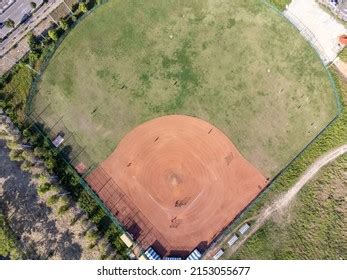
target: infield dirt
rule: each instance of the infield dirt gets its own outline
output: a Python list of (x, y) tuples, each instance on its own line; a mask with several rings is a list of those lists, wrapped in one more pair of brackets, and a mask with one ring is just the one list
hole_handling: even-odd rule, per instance
[[(266, 184), (266, 178), (241, 155), (230, 140), (218, 129), (209, 123), (197, 118), (177, 115), (172, 115), (154, 119), (137, 127), (125, 136), (121, 141), (114, 152), (101, 164), (102, 169), (112, 178), (132, 202), (154, 226), (165, 240), (165, 248), (168, 252), (179, 251), (189, 252), (198, 246), (209, 244), (218, 233), (225, 227), (253, 200)], [(110, 196), (108, 200), (117, 200), (118, 196), (114, 191), (114, 196)], [(93, 187), (93, 172), (88, 178)], [(105, 204), (111, 205), (109, 201)]]

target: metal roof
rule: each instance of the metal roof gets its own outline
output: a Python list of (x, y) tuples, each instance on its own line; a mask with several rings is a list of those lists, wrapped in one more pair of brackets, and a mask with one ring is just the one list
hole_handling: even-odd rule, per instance
[(187, 257), (187, 260), (198, 260), (200, 259), (202, 255), (199, 251), (200, 250), (196, 249)]
[(144, 252), (146, 253), (144, 253), (146, 257), (150, 260), (161, 260), (161, 258), (157, 252), (151, 247), (150, 247)]
[(238, 237), (234, 234), (230, 240), (228, 241), (228, 245), (231, 246), (238, 240)]

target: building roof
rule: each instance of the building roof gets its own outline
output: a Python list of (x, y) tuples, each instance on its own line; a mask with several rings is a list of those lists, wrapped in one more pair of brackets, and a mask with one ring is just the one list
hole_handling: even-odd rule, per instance
[(127, 247), (129, 248), (133, 245), (133, 241), (132, 240), (128, 235), (124, 233), (125, 234), (121, 235), (120, 239), (124, 242)]

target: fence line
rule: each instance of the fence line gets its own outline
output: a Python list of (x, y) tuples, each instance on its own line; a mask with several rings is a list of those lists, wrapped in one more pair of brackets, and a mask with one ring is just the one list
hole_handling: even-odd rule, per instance
[[(273, 185), (281, 175), (283, 175), (291, 166), (306, 150), (312, 144), (325, 132), (327, 128), (337, 121), (340, 116), (343, 109), (339, 96), (337, 88), (335, 83), (330, 72), (327, 68), (325, 63), (322, 60), (316, 48), (308, 41), (310, 45), (316, 52), (315, 52), (319, 59), (326, 72), (331, 85), (336, 102), (336, 106), (337, 112), (333, 119), (324, 127), (317, 134), (297, 155), (293, 157), (285, 167), (281, 169), (254, 199), (217, 235), (203, 254), (202, 258), (203, 257), (228, 235), (228, 234), (234, 230), (233, 226), (241, 222), (247, 212), (251, 210), (255, 205), (255, 201), (257, 200), (271, 190)], [(286, 17), (274, 6), (266, 0), (259, 0), (267, 5), (289, 22), (302, 34), (300, 30), (295, 24)], [(309, 34), (310, 30), (307, 28)], [(313, 37), (314, 37), (313, 33), (311, 32)]]
[[(286, 171), (297, 158), (301, 156), (306, 149), (339, 117), (342, 110), (342, 106), (339, 99), (336, 86), (329, 71), (326, 67), (324, 53), (322, 58), (319, 54), (324, 51), (317, 40), (314, 35), (304, 24), (300, 25), (303, 28), (299, 28), (294, 22), (296, 16), (292, 17), (292, 21), (266, 0), (260, 0), (271, 7), (274, 10), (293, 24), (308, 42), (315, 51), (327, 73), (329, 79), (336, 99), (336, 103), (338, 110), (337, 114), (332, 121), (328, 124), (284, 167), (269, 183), (266, 187), (234, 220), (230, 222), (228, 226), (223, 229), (211, 243), (209, 248), (205, 252), (205, 253), (215, 245), (224, 235), (229, 233), (232, 229), (231, 228), (234, 224), (242, 219), (246, 211), (250, 210), (253, 205), (254, 207), (254, 201), (269, 191), (271, 186), (277, 179), (281, 175)], [(107, 215), (121, 232), (127, 232), (127, 227), (115, 216), (111, 210), (107, 208), (100, 198), (90, 187), (84, 178), (80, 174), (76, 172), (75, 168), (72, 163), (62, 152), (62, 150), (58, 149), (52, 145), (51, 140), (47, 135), (45, 131), (36, 124), (38, 123), (33, 123), (33, 127), (46, 139), (50, 140), (50, 142), (52, 149), (57, 150), (59, 154), (72, 171), (79, 179), (81, 184), (87, 193), (91, 195), (98, 205), (104, 210)], [(77, 24), (95, 10), (98, 6), (95, 7), (86, 13), (70, 26), (69, 30), (64, 33), (58, 40), (55, 45), (50, 48), (47, 55), (44, 60), (40, 69), (40, 74), (35, 76), (29, 93), (26, 113), (29, 120), (33, 120), (37, 116), (32, 110), (32, 104), (34, 96), (37, 92), (38, 84), (40, 82), (42, 74), (48, 65), (55, 52), (69, 33), (75, 28)], [(137, 245), (141, 245), (141, 249), (146, 248), (142, 246), (150, 243), (143, 240), (138, 240)], [(96, 165), (91, 165), (87, 171), (88, 177), (94, 173), (90, 173)], [(125, 225), (130, 225), (129, 216), (123, 218), (128, 223)], [(140, 223), (140, 220), (135, 214), (133, 219)], [(110, 0), (101, 0), (102, 4), (106, 3)], [(150, 232), (154, 229), (148, 229), (148, 234), (153, 234)], [(312, 43), (317, 41), (317, 44)]]
[[(166, 238), (160, 233), (152, 223), (141, 211), (136, 205), (108, 173), (99, 165), (86, 179), (89, 185), (90, 185), (114, 216), (116, 216), (118, 221), (122, 223), (125, 228), (134, 238), (142, 248), (147, 248), (152, 245), (155, 241), (159, 242), (163, 248), (168, 249), (170, 245)], [(166, 255), (167, 251), (166, 251), (161, 254)]]

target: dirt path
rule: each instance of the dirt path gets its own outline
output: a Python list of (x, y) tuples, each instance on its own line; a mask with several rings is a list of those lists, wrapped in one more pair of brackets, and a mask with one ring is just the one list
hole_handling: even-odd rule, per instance
[(300, 190), (304, 187), (306, 183), (316, 175), (319, 171), (323, 167), (343, 154), (347, 153), (347, 145), (344, 145), (331, 151), (321, 157), (314, 162), (299, 179), (294, 186), (290, 189), (281, 197), (270, 206), (266, 208), (261, 212), (252, 226), (248, 233), (241, 238), (228, 252), (229, 256), (233, 254), (247, 241), (249, 237), (253, 235), (274, 213), (285, 209), (296, 196)]

